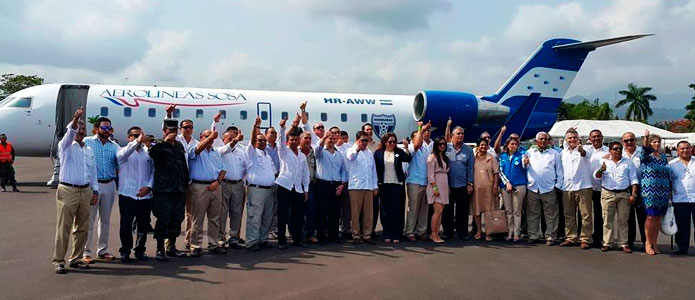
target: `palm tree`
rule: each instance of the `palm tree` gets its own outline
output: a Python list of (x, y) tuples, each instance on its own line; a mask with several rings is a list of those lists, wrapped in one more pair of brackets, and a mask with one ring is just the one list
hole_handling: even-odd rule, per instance
[[(684, 108), (688, 111), (684, 117), (686, 117), (684, 118), (690, 121), (690, 131), (691, 131), (695, 130), (695, 96), (693, 96), (691, 102)], [(689, 87), (695, 90), (695, 84), (690, 84)]]
[(616, 104), (616, 108), (629, 104), (625, 117), (628, 120), (646, 122), (647, 118), (653, 114), (649, 101), (655, 101), (657, 100), (656, 96), (647, 93), (653, 89), (650, 87), (639, 87), (633, 83), (630, 83), (627, 90), (622, 90), (618, 92), (625, 97)]

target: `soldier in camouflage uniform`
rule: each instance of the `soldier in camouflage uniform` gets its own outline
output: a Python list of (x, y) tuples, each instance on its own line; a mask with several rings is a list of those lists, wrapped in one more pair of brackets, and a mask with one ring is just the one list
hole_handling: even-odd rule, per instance
[[(155, 168), (154, 175), (152, 212), (157, 219), (154, 232), (154, 237), (157, 242), (156, 260), (167, 261), (167, 256), (183, 257), (187, 255), (175, 248), (175, 240), (180, 234), (184, 215), (186, 192), (189, 179), (189, 172), (186, 162), (184, 146), (176, 140), (178, 121), (171, 119), (165, 119), (163, 129), (165, 138), (150, 148), (149, 154), (154, 163)], [(165, 239), (169, 239), (169, 249), (165, 250)]]

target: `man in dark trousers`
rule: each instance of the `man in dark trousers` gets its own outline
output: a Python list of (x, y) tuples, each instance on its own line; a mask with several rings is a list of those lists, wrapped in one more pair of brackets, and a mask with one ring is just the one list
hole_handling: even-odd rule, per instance
[(13, 145), (11, 143), (7, 142), (7, 138), (5, 134), (0, 134), (0, 183), (2, 190), (2, 192), (6, 192), (6, 187), (4, 186), (8, 183), (12, 184), (13, 192), (19, 192), (16, 186), (15, 171), (13, 167), (13, 163), (15, 160), (15, 153)]
[[(149, 154), (154, 163), (155, 169), (154, 173), (152, 213), (157, 219), (154, 234), (157, 244), (156, 260), (167, 261), (167, 256), (186, 257), (185, 253), (177, 250), (175, 240), (180, 234), (184, 216), (186, 192), (189, 180), (189, 171), (186, 162), (185, 150), (182, 144), (176, 140), (178, 121), (173, 119), (165, 119), (163, 128), (164, 136), (163, 140), (158, 142), (150, 148)], [(169, 250), (164, 248), (165, 239), (169, 239)]]

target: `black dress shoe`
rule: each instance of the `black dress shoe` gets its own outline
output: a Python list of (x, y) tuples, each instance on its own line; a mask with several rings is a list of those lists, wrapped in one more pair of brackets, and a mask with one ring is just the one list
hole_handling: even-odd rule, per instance
[(19, 190), (15, 187), (13, 187), (13, 192), (20, 192), (20, 190)]
[(527, 242), (527, 244), (535, 244), (539, 242), (539, 240), (535, 239), (528, 239)]
[(72, 269), (80, 269), (85, 270), (90, 269), (90, 267), (89, 265), (82, 262), (83, 261), (80, 261), (76, 262), (69, 264), (69, 267)]
[(134, 255), (136, 259), (140, 261), (144, 261), (148, 260), (148, 256), (144, 253), (140, 252), (136, 252)]
[(227, 252), (227, 250), (221, 247), (217, 247), (213, 249), (210, 252), (214, 254), (226, 254)]
[(258, 244), (256, 243), (254, 244), (249, 246), (248, 245), (246, 249), (250, 251), (252, 251), (256, 252), (261, 250)]
[(263, 242), (262, 241), (259, 245), (260, 248), (265, 249), (273, 248), (272, 244), (271, 244), (267, 241)]
[(310, 246), (302, 242), (293, 242), (292, 245), (296, 247), (306, 248)]
[(279, 250), (286, 250), (287, 248), (287, 244), (279, 244), (278, 247)]
[(229, 249), (241, 249), (244, 247), (241, 244), (237, 243), (229, 243), (228, 246)]
[(67, 269), (66, 271), (64, 264), (55, 264), (55, 273), (58, 274), (65, 274), (67, 273)]
[(170, 249), (166, 251), (166, 255), (170, 257), (179, 257), (177, 258), (187, 257), (188, 255), (184, 252), (180, 251), (175, 248), (170, 248)]
[(130, 254), (121, 254), (121, 255), (120, 259), (122, 263), (130, 263), (132, 261), (129, 255)]
[(687, 250), (676, 250), (678, 251), (674, 251), (673, 254), (676, 255), (687, 255)]
[(165, 253), (165, 251), (161, 251), (161, 250), (156, 252), (156, 256), (155, 257), (157, 261), (165, 262), (169, 260), (168, 259)]
[(364, 241), (366, 243), (372, 245), (376, 245), (376, 244), (373, 239), (368, 239)]

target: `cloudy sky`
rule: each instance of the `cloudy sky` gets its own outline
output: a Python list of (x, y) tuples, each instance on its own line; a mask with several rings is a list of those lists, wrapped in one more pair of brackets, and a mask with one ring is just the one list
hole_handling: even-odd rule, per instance
[(32, 0), (28, 1), (4, 1), (0, 6), (0, 73), (36, 74), (51, 82), (131, 84), (309, 91), (361, 92), (399, 94), (413, 94), (422, 89), (461, 90), (481, 95), (493, 93), (544, 40), (555, 37), (589, 40), (652, 32), (657, 36), (599, 49), (591, 53), (567, 95), (585, 95), (625, 86), (630, 82), (653, 87), (656, 95), (672, 93), (693, 94), (687, 85), (695, 81), (695, 0), (524, 1), (372, 0), (212, 0), (206, 1), (150, 0)]

